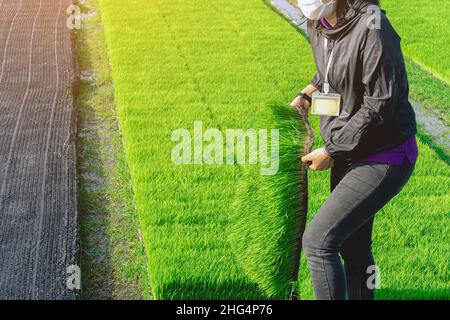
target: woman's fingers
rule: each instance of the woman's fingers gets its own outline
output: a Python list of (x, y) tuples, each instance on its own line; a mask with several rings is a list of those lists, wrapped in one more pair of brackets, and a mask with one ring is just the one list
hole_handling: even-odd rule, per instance
[(310, 106), (309, 102), (302, 97), (300, 96), (298, 96), (292, 101), (291, 106), (291, 107), (295, 108), (299, 108), (304, 115), (307, 115), (308, 111), (308, 110)]
[(302, 112), (306, 115), (308, 112), (308, 108), (309, 110), (310, 105), (308, 101), (302, 98), (302, 103), (300, 107), (301, 107)]
[(291, 106), (295, 107), (299, 107), (304, 108), (305, 105), (309, 104), (307, 100), (300, 96), (298, 96), (292, 101)]
[(310, 170), (316, 171), (317, 169), (317, 167), (314, 163), (312, 164), (307, 168)]
[(292, 101), (291, 106), (294, 107), (301, 107), (302, 105), (302, 101), (303, 99), (299, 96), (298, 96)]
[(333, 166), (334, 163), (332, 158), (331, 158), (325, 153), (323, 148), (319, 148), (308, 154), (302, 157), (301, 160), (304, 163), (311, 163), (308, 168), (315, 171), (318, 170), (324, 170), (328, 169)]
[(302, 105), (302, 109), (305, 115), (306, 114), (308, 113), (309, 106), (310, 108), (310, 104), (309, 102), (305, 100), (303, 106)]
[(308, 154), (302, 157), (301, 160), (304, 164), (305, 163), (309, 162), (313, 160), (313, 157), (311, 153), (309, 154)]

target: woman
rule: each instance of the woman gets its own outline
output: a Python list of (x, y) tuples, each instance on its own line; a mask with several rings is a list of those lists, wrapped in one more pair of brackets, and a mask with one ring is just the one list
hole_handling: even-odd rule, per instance
[[(416, 132), (415, 114), (408, 100), (409, 87), (399, 37), (380, 8), (377, 0), (299, 0), (299, 5), (308, 20), (308, 32), (312, 45), (318, 71), (311, 82), (291, 104), (306, 111), (310, 107), (309, 98), (317, 91), (340, 95), (341, 104), (338, 116), (320, 116), (320, 131), (326, 145), (301, 158), (303, 162), (310, 163), (311, 170), (325, 170), (331, 168), (331, 193), (306, 229), (303, 239), (303, 245), (312, 277), (316, 299), (374, 299), (373, 271), (376, 267), (371, 251), (371, 236), (375, 214), (400, 191), (410, 178), (418, 155), (415, 136)], [(342, 267), (340, 255), (345, 263)]]

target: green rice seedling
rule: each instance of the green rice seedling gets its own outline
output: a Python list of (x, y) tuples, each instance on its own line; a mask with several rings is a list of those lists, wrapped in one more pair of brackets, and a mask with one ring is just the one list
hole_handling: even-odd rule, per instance
[[(308, 83), (315, 71), (310, 45), (304, 37), (260, 0), (230, 0), (225, 2), (206, 0), (100, 0), (120, 119), (142, 233), (148, 260), (148, 269), (153, 294), (156, 299), (259, 299), (269, 297), (243, 268), (226, 235), (230, 225), (230, 207), (239, 191), (237, 187), (245, 179), (259, 179), (260, 171), (243, 175), (240, 165), (174, 165), (170, 157), (172, 149), (171, 133), (180, 128), (191, 129), (195, 120), (203, 121), (205, 127), (223, 130), (229, 128), (263, 128), (272, 111), (266, 107), (268, 101), (290, 102), (298, 91)], [(383, 277), (380, 298), (401, 298), (406, 291), (411, 298), (444, 298), (449, 281), (448, 258), (448, 216), (450, 199), (445, 188), (450, 183), (448, 162), (442, 160), (425, 140), (419, 139), (420, 156), (414, 176), (400, 195), (378, 214), (374, 232), (374, 252)], [(312, 218), (329, 193), (329, 172), (309, 172), (309, 200), (308, 219)], [(303, 258), (300, 270), (300, 290), (303, 298), (312, 298), (312, 290), (308, 271)], [(310, 117), (315, 133), (319, 132), (318, 118)], [(321, 147), (321, 139), (314, 146)]]
[(112, 68), (116, 97), (128, 161), (136, 197), (136, 203), (148, 260), (148, 268), (153, 296), (157, 299), (259, 299), (267, 297), (247, 275), (236, 260), (226, 236), (230, 210), (242, 172), (240, 165), (175, 165), (171, 160), (172, 143), (171, 134), (182, 127), (191, 130), (195, 121), (202, 121), (205, 128), (216, 128), (223, 132), (228, 129), (264, 128), (266, 120), (271, 117), (271, 110), (266, 107), (268, 101), (286, 101), (306, 83), (314, 72), (311, 51), (307, 44), (291, 26), (259, 0), (233, 0), (224, 5), (217, 1), (202, 0), (176, 1), (155, 0), (144, 1), (100, 0)]
[(387, 15), (402, 38), (402, 47), (405, 52), (405, 55), (440, 79), (450, 84), (450, 59), (448, 59), (450, 31), (448, 22), (446, 18), (450, 13), (450, 2), (446, 0), (438, 0), (431, 3), (427, 0), (417, 0), (413, 1), (405, 0), (381, 0), (381, 6), (387, 11)]
[(235, 206), (230, 215), (229, 239), (235, 256), (251, 279), (256, 282), (267, 296), (274, 299), (285, 299), (296, 296), (296, 287), (301, 247), (301, 238), (305, 227), (307, 210), (308, 191), (306, 166), (301, 163), (301, 157), (310, 151), (313, 137), (309, 133), (309, 123), (304, 121), (298, 111), (283, 105), (272, 105), (272, 122), (269, 126), (279, 129), (279, 172), (274, 175), (258, 175), (258, 167), (252, 166), (247, 167), (241, 184), (237, 191)]
[(450, 61), (449, 57), (450, 45), (450, 31), (447, 17), (450, 13), (450, 2), (446, 0), (439, 0), (431, 2), (427, 0), (382, 0), (381, 4), (391, 22), (402, 39), (402, 46), (407, 66), (412, 98), (418, 101), (438, 115), (448, 126), (450, 122)]

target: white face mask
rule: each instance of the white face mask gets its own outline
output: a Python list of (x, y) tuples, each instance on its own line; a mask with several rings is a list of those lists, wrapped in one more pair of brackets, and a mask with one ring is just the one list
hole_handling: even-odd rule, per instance
[(303, 13), (305, 17), (311, 20), (319, 20), (323, 18), (329, 17), (333, 12), (336, 0), (332, 0), (328, 3), (324, 3), (324, 0), (298, 0), (298, 4)]

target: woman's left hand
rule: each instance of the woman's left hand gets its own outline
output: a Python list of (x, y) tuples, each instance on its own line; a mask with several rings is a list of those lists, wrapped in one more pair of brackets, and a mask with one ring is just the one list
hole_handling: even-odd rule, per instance
[(326, 170), (330, 168), (334, 165), (334, 160), (328, 154), (323, 147), (315, 150), (307, 155), (303, 156), (301, 159), (302, 162), (305, 163), (311, 162), (311, 165), (309, 167), (310, 170)]

